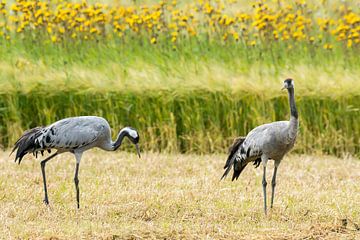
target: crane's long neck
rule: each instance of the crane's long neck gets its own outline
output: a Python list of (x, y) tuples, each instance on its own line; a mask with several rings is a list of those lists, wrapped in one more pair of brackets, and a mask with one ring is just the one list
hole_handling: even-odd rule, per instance
[(294, 89), (295, 88), (289, 88), (288, 90), (289, 100), (291, 116), (292, 117), (296, 119), (298, 119), (298, 114), (295, 102)]
[(288, 91), (289, 98), (290, 112), (291, 114), (290, 119), (289, 134), (291, 138), (296, 137), (297, 133), (298, 125), (298, 113), (295, 102), (294, 89), (295, 88), (289, 88)]
[(116, 150), (121, 146), (123, 140), (126, 135), (126, 131), (125, 130), (121, 130), (118, 135), (116, 140), (114, 141), (116, 142), (112, 142), (111, 145), (111, 150), (115, 151)]

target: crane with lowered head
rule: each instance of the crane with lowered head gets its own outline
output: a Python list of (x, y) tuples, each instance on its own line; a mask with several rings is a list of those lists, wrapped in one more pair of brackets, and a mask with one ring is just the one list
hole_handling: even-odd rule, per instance
[(48, 161), (54, 157), (62, 153), (67, 152), (74, 153), (76, 160), (76, 164), (74, 180), (76, 190), (77, 208), (80, 208), (79, 185), (79, 181), (78, 177), (79, 167), (83, 152), (92, 148), (97, 147), (107, 151), (114, 151), (118, 149), (122, 143), (123, 139), (126, 137), (135, 145), (137, 152), (140, 158), (140, 152), (138, 144), (139, 140), (139, 134), (133, 127), (126, 127), (121, 129), (115, 141), (111, 141), (111, 129), (107, 121), (103, 118), (95, 116), (82, 116), (78, 117), (65, 118), (45, 127), (36, 127), (26, 131), (24, 133), (15, 144), (11, 154), (17, 149), (15, 159), (19, 164), (24, 156), (33, 153), (37, 158), (38, 152), (42, 153), (45, 151), (51, 152), (51, 148), (57, 150), (56, 152), (44, 160), (41, 161), (41, 168), (43, 180), (45, 197), (44, 198), (44, 203), (48, 205), (49, 203), (47, 191), (45, 171), (45, 166)]

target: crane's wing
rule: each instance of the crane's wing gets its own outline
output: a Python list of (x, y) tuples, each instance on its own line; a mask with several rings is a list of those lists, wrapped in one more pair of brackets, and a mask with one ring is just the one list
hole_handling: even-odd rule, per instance
[(45, 128), (44, 133), (40, 136), (37, 139), (43, 148), (53, 148), (70, 150), (74, 150), (80, 147), (83, 147), (91, 145), (99, 139), (102, 135), (104, 127), (102, 124), (98, 124), (93, 122), (88, 122), (78, 118), (74, 118), (72, 119), (66, 119), (62, 121), (57, 122)]
[(264, 151), (271, 149), (271, 150), (277, 148), (279, 143), (283, 143), (285, 138), (283, 135), (286, 130), (288, 126), (288, 121), (278, 121), (258, 126), (251, 131), (250, 131), (247, 136), (236, 156), (236, 161), (242, 161), (250, 159), (252, 161), (256, 159), (262, 155)]
[(24, 155), (28, 153), (33, 153), (36, 157), (39, 150), (42, 154), (44, 150), (49, 150), (53, 148), (64, 151), (72, 151), (80, 147), (95, 146), (97, 141), (106, 134), (110, 136), (110, 128), (106, 120), (100, 117), (88, 116), (79, 117), (67, 118), (56, 122), (46, 127), (37, 127), (24, 132), (24, 133), (14, 145), (13, 152), (17, 149), (15, 160), (15, 163), (19, 158), (19, 165)]

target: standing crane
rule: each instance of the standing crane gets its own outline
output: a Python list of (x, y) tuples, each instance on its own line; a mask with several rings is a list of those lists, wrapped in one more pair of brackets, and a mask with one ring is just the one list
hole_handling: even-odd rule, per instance
[(51, 149), (56, 149), (57, 151), (44, 160), (41, 161), (41, 168), (43, 179), (45, 197), (44, 198), (44, 202), (47, 206), (49, 203), (47, 191), (45, 171), (45, 166), (48, 161), (59, 154), (66, 152), (70, 152), (74, 154), (76, 159), (76, 164), (74, 180), (76, 190), (77, 208), (80, 208), (79, 193), (79, 181), (78, 177), (79, 167), (83, 152), (92, 148), (97, 147), (107, 151), (114, 151), (118, 149), (122, 143), (125, 136), (135, 145), (139, 158), (140, 156), (140, 152), (138, 144), (139, 140), (139, 134), (135, 129), (128, 127), (121, 129), (114, 143), (111, 139), (111, 130), (109, 124), (104, 118), (93, 116), (82, 116), (80, 117), (73, 117), (60, 120), (46, 127), (38, 127), (25, 131), (24, 133), (15, 144), (11, 154), (17, 149), (15, 160), (20, 164), (23, 157), (27, 154), (33, 153), (36, 158), (40, 151), (42, 155), (44, 151), (51, 152)]
[(271, 209), (273, 206), (274, 194), (275, 190), (277, 169), (285, 154), (293, 148), (297, 135), (299, 122), (298, 121), (298, 114), (295, 102), (294, 91), (294, 81), (291, 79), (285, 79), (283, 89), (287, 89), (289, 98), (290, 110), (291, 115), (289, 121), (279, 121), (261, 125), (251, 130), (245, 138), (238, 138), (230, 149), (227, 161), (224, 167), (225, 171), (221, 179), (225, 178), (233, 166), (233, 174), (232, 181), (237, 179), (248, 163), (252, 162), (258, 166), (261, 162), (263, 166), (263, 177), (262, 181), (264, 200), (264, 208), (265, 214), (267, 213), (266, 186), (267, 186), (266, 177), (266, 168), (268, 160), (271, 159), (275, 161), (274, 174), (273, 172), (272, 182)]

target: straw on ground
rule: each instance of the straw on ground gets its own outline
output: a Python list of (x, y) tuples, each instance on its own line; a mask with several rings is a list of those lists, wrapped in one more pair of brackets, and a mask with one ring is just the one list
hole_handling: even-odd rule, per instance
[[(170, 238), (182, 238), (251, 239), (296, 239), (308, 237), (319, 238), (344, 238), (353, 239), (360, 236), (359, 226), (360, 222), (360, 161), (351, 158), (339, 159), (326, 156), (291, 155), (285, 158), (279, 176), (283, 180), (278, 185), (278, 195), (274, 209), (270, 211), (268, 217), (264, 217), (262, 210), (261, 172), (252, 168), (247, 169), (236, 183), (229, 181), (219, 181), (225, 155), (172, 155), (145, 153), (141, 160), (137, 159), (136, 155), (122, 152), (104, 155), (99, 151), (92, 151), (87, 153), (81, 168), (82, 195), (84, 200), (82, 209), (78, 211), (74, 203), (73, 168), (75, 163), (71, 155), (64, 154), (48, 165), (49, 186), (52, 202), (48, 208), (42, 204), (42, 184), (39, 160), (25, 159), (20, 167), (8, 158), (8, 152), (0, 152), (0, 233), (5, 238), (70, 238), (81, 237), (111, 239)], [(273, 167), (270, 162), (268, 172)]]

